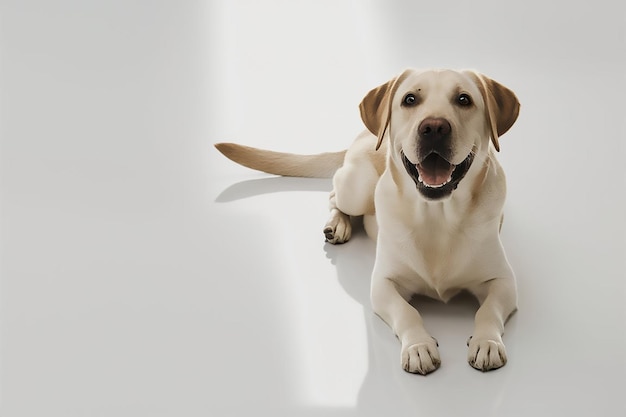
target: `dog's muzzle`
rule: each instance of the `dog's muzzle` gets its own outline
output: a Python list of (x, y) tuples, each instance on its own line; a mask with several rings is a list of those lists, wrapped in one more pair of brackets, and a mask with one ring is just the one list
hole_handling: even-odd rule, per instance
[(444, 198), (450, 195), (457, 187), (468, 171), (473, 161), (474, 153), (472, 152), (458, 165), (451, 164), (448, 160), (444, 158), (435, 152), (430, 152), (420, 163), (415, 164), (408, 159), (402, 151), (401, 157), (406, 170), (415, 183), (418, 191), (426, 198), (430, 200), (436, 200)]

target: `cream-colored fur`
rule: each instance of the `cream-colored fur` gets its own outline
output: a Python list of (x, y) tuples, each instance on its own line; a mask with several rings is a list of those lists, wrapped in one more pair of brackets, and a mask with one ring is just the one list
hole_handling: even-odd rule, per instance
[(333, 172), (333, 190), (330, 196), (330, 217), (323, 230), (327, 241), (335, 244), (347, 242), (351, 235), (350, 216), (363, 216), (367, 234), (377, 240), (377, 253), (371, 283), (371, 300), (373, 309), (393, 330), (401, 342), (401, 366), (408, 372), (426, 374), (437, 369), (440, 364), (437, 341), (426, 331), (419, 312), (408, 302), (416, 293), (446, 301), (462, 290), (468, 290), (481, 302), (475, 317), (474, 331), (469, 341), (468, 361), (473, 367), (485, 371), (503, 366), (507, 359), (502, 337), (505, 321), (516, 309), (516, 287), (514, 274), (506, 258), (499, 236), (505, 193), (505, 176), (494, 154), (499, 148), (499, 137), (513, 125), (519, 112), (519, 102), (512, 91), (491, 79), (473, 71), (429, 70), (406, 70), (397, 77), (369, 92), (360, 104), (361, 116), (368, 130), (358, 136), (347, 152), (304, 156), (265, 151), (233, 144), (216, 144), (217, 148), (228, 157), (245, 166), (280, 175), (305, 176), (327, 176)]

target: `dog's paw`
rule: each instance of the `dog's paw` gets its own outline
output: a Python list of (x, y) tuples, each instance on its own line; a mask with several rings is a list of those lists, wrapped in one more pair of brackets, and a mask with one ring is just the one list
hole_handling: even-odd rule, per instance
[(347, 242), (351, 236), (352, 228), (349, 216), (337, 210), (331, 217), (324, 227), (323, 232), (328, 243), (335, 244), (339, 244)]
[(505, 365), (507, 361), (507, 359), (505, 347), (501, 340), (481, 339), (470, 337), (468, 344), (469, 349), (468, 354), (468, 361), (471, 366), (483, 372), (499, 368)]
[(434, 371), (439, 368), (441, 362), (436, 340), (433, 339), (432, 341), (414, 344), (402, 349), (401, 357), (402, 367), (405, 371), (412, 373), (417, 373), (425, 375)]

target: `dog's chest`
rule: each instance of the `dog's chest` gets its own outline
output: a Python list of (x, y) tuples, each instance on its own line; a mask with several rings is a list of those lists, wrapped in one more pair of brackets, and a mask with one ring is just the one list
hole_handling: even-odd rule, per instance
[(411, 234), (411, 239), (409, 243), (412, 247), (411, 253), (415, 254), (411, 267), (424, 279), (435, 287), (444, 286), (457, 276), (463, 269), (463, 265), (467, 263), (467, 243), (465, 238), (458, 232), (442, 226), (436, 227), (424, 223), (420, 228)]
[(411, 292), (422, 293), (446, 300), (460, 290), (469, 286), (475, 278), (475, 263), (477, 242), (472, 234), (458, 222), (447, 220), (441, 216), (420, 215), (415, 218), (410, 227), (404, 222), (391, 221), (387, 224), (389, 233), (379, 241), (387, 255), (394, 259), (396, 274), (394, 278), (398, 283)]

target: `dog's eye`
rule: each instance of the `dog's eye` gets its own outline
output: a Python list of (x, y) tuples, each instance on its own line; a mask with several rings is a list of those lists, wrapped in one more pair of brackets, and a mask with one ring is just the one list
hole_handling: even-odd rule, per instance
[(415, 95), (411, 93), (410, 93), (406, 95), (403, 100), (403, 104), (407, 106), (412, 106), (417, 104), (417, 99)]
[(472, 100), (470, 96), (469, 95), (465, 93), (461, 93), (457, 98), (457, 103), (462, 106), (468, 106), (472, 104)]

